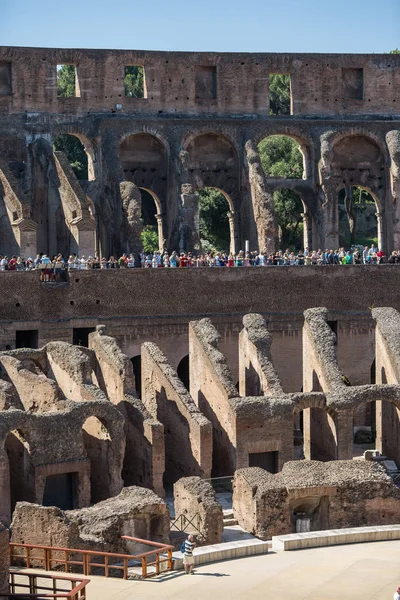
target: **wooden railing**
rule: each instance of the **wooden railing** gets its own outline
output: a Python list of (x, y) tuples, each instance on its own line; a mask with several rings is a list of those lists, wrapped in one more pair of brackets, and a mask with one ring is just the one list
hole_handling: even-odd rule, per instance
[[(148, 575), (148, 567), (153, 566), (155, 567), (155, 574), (159, 575), (161, 570), (170, 571), (173, 569), (173, 563), (172, 552), (174, 547), (172, 545), (162, 544), (129, 536), (121, 536), (123, 540), (138, 542), (136, 543), (147, 544), (155, 549), (136, 556), (136, 560), (141, 559), (142, 565), (142, 577), (146, 578)], [(160, 565), (167, 563), (166, 569), (161, 569)], [(154, 560), (150, 560), (152, 555), (156, 556)], [(162, 556), (166, 554), (166, 557)]]
[[(173, 546), (122, 535), (122, 539), (151, 546), (155, 549), (135, 555), (67, 548), (15, 543), (10, 543), (10, 565), (23, 566), (30, 568), (42, 568), (47, 571), (60, 570), (65, 572), (80, 573), (86, 576), (92, 575), (121, 576), (126, 580), (128, 577), (129, 563), (139, 563), (142, 567), (142, 577), (147, 578), (150, 574), (147, 567), (154, 566), (156, 575), (160, 573), (160, 565), (166, 562), (167, 566), (164, 570), (172, 570), (173, 566), (172, 552)], [(154, 554), (155, 560), (150, 560)]]
[[(58, 598), (64, 600), (87, 600), (86, 587), (90, 580), (65, 576), (54, 576), (45, 574), (29, 573), (11, 570), (9, 574), (10, 575), (9, 584), (11, 593), (1, 596), (9, 600), (18, 599), (31, 600), (49, 598)], [(70, 584), (70, 589), (65, 588), (66, 584)]]

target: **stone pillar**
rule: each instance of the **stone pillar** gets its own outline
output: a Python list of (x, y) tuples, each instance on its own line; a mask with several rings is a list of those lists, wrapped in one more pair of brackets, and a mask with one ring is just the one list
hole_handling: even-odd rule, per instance
[(227, 216), (228, 216), (230, 235), (230, 250), (229, 248), (230, 253), (234, 254), (237, 250), (236, 236), (235, 225), (235, 216), (234, 211), (228, 211)]
[(385, 240), (383, 230), (383, 214), (380, 212), (376, 212), (375, 215), (377, 219), (378, 247), (379, 248), (384, 248), (386, 252), (387, 249), (385, 247), (386, 245), (384, 241)]
[(27, 258), (30, 257), (35, 258), (37, 251), (37, 235), (36, 237), (37, 224), (31, 219), (21, 218), (12, 223), (13, 232), (20, 249), (20, 256)]
[(307, 210), (302, 214), (303, 220), (303, 244), (304, 248), (309, 248), (310, 250), (313, 248), (312, 243), (312, 219), (310, 214), (308, 210)]
[(159, 243), (159, 251), (162, 252), (165, 248), (166, 242), (166, 238), (164, 232), (164, 223), (163, 216), (160, 212), (155, 215), (157, 222), (158, 233)]
[(197, 193), (194, 193), (193, 188), (191, 184), (183, 184), (181, 188), (182, 222), (181, 226), (180, 247), (180, 251), (193, 251), (198, 252), (201, 246), (200, 242), (199, 221), (199, 198)]
[(390, 170), (390, 178), (392, 201), (392, 212), (391, 219), (393, 223), (393, 248), (396, 249), (400, 247), (400, 130), (392, 130), (386, 136), (386, 140), (388, 147), (391, 161)]
[(96, 248), (96, 224), (94, 220), (79, 217), (70, 221), (71, 232), (75, 242), (75, 247), (74, 251), (80, 256), (94, 256)]
[(353, 457), (353, 415), (351, 411), (338, 411), (336, 417), (336, 430), (337, 452), (337, 460), (351, 460)]
[(11, 510), (10, 487), (10, 475), (9, 462), (7, 454), (5, 450), (2, 450), (0, 454), (0, 521), (8, 525), (11, 520)]
[(0, 600), (6, 600), (6, 596), (1, 595), (6, 594), (9, 592), (9, 569), (10, 565), (9, 560), (9, 533), (7, 529), (0, 523)]

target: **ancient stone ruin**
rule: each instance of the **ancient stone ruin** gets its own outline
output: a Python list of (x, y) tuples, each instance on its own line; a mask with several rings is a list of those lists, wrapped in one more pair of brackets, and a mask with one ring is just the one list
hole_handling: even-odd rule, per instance
[[(193, 250), (200, 249), (198, 191), (207, 186), (221, 189), (229, 205), (230, 250), (238, 251), (248, 239), (252, 248), (274, 250), (278, 232), (272, 197), (274, 190), (285, 188), (297, 191), (304, 206), (304, 246), (336, 248), (339, 240), (338, 192), (346, 187), (361, 186), (369, 191), (375, 201), (379, 244), (387, 252), (400, 246), (399, 213), (400, 145), (398, 96), (400, 58), (396, 55), (184, 53), (0, 47), (0, 153), (0, 252), (33, 256), (38, 252), (91, 255), (96, 251), (107, 255), (140, 250), (141, 215), (144, 202), (151, 202), (161, 248)], [(266, 177), (262, 171), (257, 144), (273, 134), (288, 135), (298, 143), (303, 157), (302, 179)], [(86, 166), (79, 181), (64, 154), (52, 146), (59, 135), (71, 136), (84, 149)], [(276, 74), (288, 75), (289, 114), (273, 115), (269, 90), (270, 77)], [(64, 97), (57, 91), (57, 66), (72, 65), (74, 73), (74, 96)], [(143, 74), (136, 98), (124, 88), (124, 76), (132, 65)]]
[[(239, 381), (236, 387), (227, 360), (219, 347), (220, 336), (209, 318), (191, 322), (189, 329), (189, 390), (185, 386), (160, 349), (153, 343), (143, 344), (140, 389), (136, 389), (133, 364), (102, 325), (89, 335), (89, 348), (74, 346), (64, 342), (50, 342), (40, 350), (22, 349), (0, 353), (1, 432), (1, 519), (7, 526), (16, 507), (12, 535), (26, 539), (25, 529), (19, 523), (32, 523), (37, 513), (39, 519), (78, 522), (81, 528), (72, 527), (72, 541), (83, 539), (87, 519), (90, 539), (103, 539), (113, 548), (121, 531), (130, 530), (152, 538), (168, 536), (168, 525), (160, 523), (159, 507), (166, 520), (167, 508), (160, 498), (175, 484), (175, 501), (181, 514), (200, 513), (204, 539), (214, 542), (221, 538), (221, 509), (209, 484), (201, 479), (236, 474), (234, 504), (239, 520), (259, 536), (271, 535), (266, 497), (279, 489), (279, 521), (286, 532), (293, 526), (294, 504), (313, 516), (313, 527), (345, 525), (345, 513), (332, 508), (333, 499), (343, 498), (351, 477), (362, 487), (368, 481), (370, 503), (356, 511), (352, 523), (372, 523), (373, 508), (383, 503), (378, 522), (391, 523), (397, 518), (396, 489), (380, 466), (361, 460), (365, 446), (354, 443), (356, 428), (369, 432), (370, 446), (400, 465), (398, 408), (400, 404), (399, 366), (400, 313), (388, 307), (371, 310), (376, 324), (376, 384), (351, 385), (339, 367), (337, 339), (325, 308), (305, 310), (303, 334), (303, 392), (285, 392), (271, 358), (272, 340), (264, 318), (258, 314), (246, 314), (239, 337)], [(142, 514), (142, 505), (157, 505), (149, 510), (150, 522), (136, 525), (139, 517), (124, 516), (110, 537), (100, 515), (117, 512), (116, 507), (129, 505), (134, 514)], [(51, 525), (42, 541), (53, 540)], [(327, 502), (331, 507), (327, 513), (319, 506)], [(304, 495), (315, 500), (296, 503)], [(311, 461), (333, 461), (327, 466)], [(41, 525), (30, 530), (34, 538)], [(37, 505), (58, 507), (41, 510)]]

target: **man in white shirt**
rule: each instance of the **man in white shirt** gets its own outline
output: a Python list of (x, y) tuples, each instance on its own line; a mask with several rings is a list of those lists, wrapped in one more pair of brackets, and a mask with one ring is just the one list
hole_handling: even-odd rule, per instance
[(400, 586), (396, 589), (398, 590), (394, 593), (393, 600), (400, 600)]

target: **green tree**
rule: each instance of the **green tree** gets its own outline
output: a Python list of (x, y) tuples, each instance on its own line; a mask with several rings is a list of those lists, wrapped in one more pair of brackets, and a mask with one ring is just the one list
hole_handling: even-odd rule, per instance
[(60, 97), (76, 97), (76, 69), (75, 65), (62, 65), (57, 68), (57, 95)]
[(150, 225), (145, 225), (140, 235), (140, 237), (144, 252), (151, 253), (159, 249), (159, 240), (158, 235), (154, 227)]
[[(298, 143), (290, 137), (278, 135), (274, 135), (262, 140), (258, 146), (261, 162), (266, 177), (303, 178), (303, 157), (298, 147)], [(274, 191), (274, 197), (276, 216), (281, 235), (281, 244), (285, 247), (300, 248), (302, 244), (302, 238), (303, 226), (302, 222), (303, 204), (299, 197), (293, 190), (287, 189)]]
[(140, 66), (129, 66), (125, 68), (124, 84), (125, 92), (125, 96), (133, 98), (144, 98), (144, 68)]
[(88, 159), (82, 143), (80, 141), (76, 136), (67, 134), (61, 134), (55, 138), (53, 145), (54, 150), (63, 152), (66, 156), (77, 178), (81, 180), (88, 180)]
[(269, 89), (270, 111), (270, 115), (291, 115), (290, 80), (290, 75), (274, 74), (269, 75)]
[(206, 250), (228, 251), (230, 246), (230, 234), (229, 223), (227, 213), (230, 209), (228, 202), (223, 194), (214, 188), (204, 188), (199, 191), (200, 229), (201, 246)]
[(298, 147), (298, 142), (288, 136), (278, 135), (273, 135), (261, 141), (258, 146), (261, 162), (264, 172), (267, 177), (302, 178), (303, 174), (303, 157)]
[(392, 54), (400, 54), (400, 50), (397, 48), (395, 49), (390, 51), (389, 53)]

